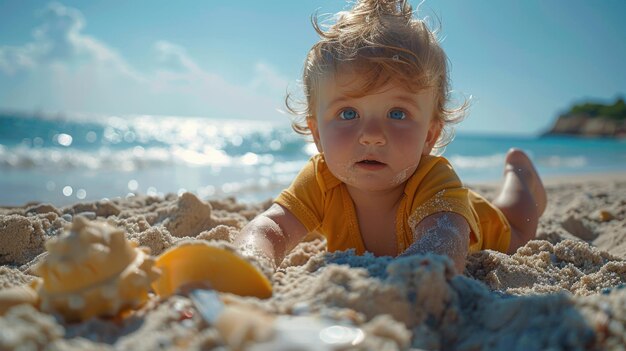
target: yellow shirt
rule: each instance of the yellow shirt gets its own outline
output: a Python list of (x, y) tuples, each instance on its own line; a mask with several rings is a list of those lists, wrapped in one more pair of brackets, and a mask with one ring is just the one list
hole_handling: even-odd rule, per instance
[[(418, 167), (412, 176), (406, 182), (403, 197), (396, 213), (396, 230), (397, 252), (402, 254), (414, 241), (413, 230), (422, 219), (437, 212), (453, 212), (462, 215), (467, 221), (471, 230), (469, 251), (474, 252), (485, 249), (491, 249), (506, 252), (509, 245), (511, 233), (509, 224), (502, 212), (479, 195), (464, 187), (449, 163), (444, 157), (430, 156), (423, 156)], [(365, 247), (361, 236), (355, 209), (345, 184), (335, 177), (327, 167), (323, 155), (319, 154), (312, 157), (289, 187), (276, 197), (275, 202), (286, 208), (297, 217), (309, 232), (317, 231), (326, 237), (329, 252), (354, 248), (359, 256), (365, 252)]]

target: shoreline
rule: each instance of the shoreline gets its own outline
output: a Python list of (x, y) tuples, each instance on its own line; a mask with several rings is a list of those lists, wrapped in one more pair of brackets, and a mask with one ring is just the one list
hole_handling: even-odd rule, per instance
[(554, 176), (549, 176), (545, 177), (544, 184), (550, 186), (558, 185), (562, 183), (582, 183), (587, 182), (622, 181), (626, 181), (626, 170), (624, 171), (596, 172), (592, 172), (580, 174), (573, 174)]
[[(557, 186), (567, 184), (577, 184), (589, 182), (591, 183), (602, 182), (622, 182), (626, 181), (626, 170), (622, 171), (613, 171), (605, 172), (601, 171), (576, 174), (571, 174), (540, 176), (544, 186), (549, 187)], [(471, 188), (480, 188), (491, 187), (495, 188), (499, 187), (501, 183), (501, 179), (495, 180), (480, 180), (463, 182), (464, 185)], [(34, 200), (30, 200), (22, 204), (12, 205), (0, 204), (0, 209), (14, 209), (31, 206), (37, 204), (50, 204), (50, 202)], [(78, 199), (66, 205), (52, 205), (59, 208), (70, 207), (78, 203), (87, 203), (101, 201), (105, 199), (101, 199), (81, 200)], [(233, 195), (216, 198), (202, 198), (206, 201), (220, 201), (232, 198), (238, 199), (237, 193)], [(240, 201), (242, 203), (251, 205), (266, 202), (272, 199), (269, 197), (265, 199)], [(123, 199), (123, 197), (116, 197), (110, 199)], [(145, 196), (146, 194), (139, 193), (137, 196)], [(172, 194), (174, 193), (165, 194), (163, 198)]]
[[(556, 186), (563, 184), (571, 184), (603, 182), (626, 181), (626, 170), (623, 171), (614, 171), (604, 172), (604, 171), (580, 173), (581, 174), (574, 174), (552, 175), (544, 176), (540, 174), (541, 179), (545, 187)], [(483, 181), (472, 181), (464, 183), (465, 185), (470, 187), (475, 186), (492, 186), (496, 187), (500, 185), (501, 180), (487, 180)]]

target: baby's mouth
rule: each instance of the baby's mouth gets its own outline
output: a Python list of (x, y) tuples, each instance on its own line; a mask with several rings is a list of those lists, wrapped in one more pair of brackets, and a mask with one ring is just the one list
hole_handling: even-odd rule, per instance
[(370, 159), (364, 159), (366, 160), (362, 160), (358, 162), (357, 163), (357, 164), (364, 165), (385, 165), (385, 163), (376, 160)]

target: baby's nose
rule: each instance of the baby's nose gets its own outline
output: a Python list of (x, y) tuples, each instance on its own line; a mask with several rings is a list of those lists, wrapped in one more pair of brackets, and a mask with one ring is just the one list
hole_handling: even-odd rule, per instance
[(369, 121), (364, 123), (361, 133), (359, 137), (359, 142), (363, 145), (376, 145), (381, 146), (386, 144), (386, 137), (384, 132), (380, 124), (376, 121)]

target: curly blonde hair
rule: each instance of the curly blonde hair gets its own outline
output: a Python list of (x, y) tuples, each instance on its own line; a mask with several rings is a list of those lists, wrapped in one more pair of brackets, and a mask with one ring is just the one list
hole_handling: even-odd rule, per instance
[(430, 30), (424, 19), (413, 18), (413, 9), (406, 0), (358, 0), (350, 11), (337, 13), (335, 24), (330, 25), (326, 31), (321, 28), (317, 14), (313, 15), (311, 19), (314, 28), (321, 38), (309, 51), (304, 64), (302, 82), (305, 101), (299, 101), (288, 93), (285, 101), (287, 109), (295, 116), (292, 122), (292, 127), (297, 133), (305, 135), (312, 134), (307, 125), (307, 119), (315, 118), (314, 103), (316, 97), (315, 91), (321, 77), (328, 73), (335, 72), (346, 65), (355, 70), (367, 82), (360, 91), (354, 92), (355, 96), (362, 96), (383, 86), (392, 80), (401, 84), (410, 91), (416, 93), (424, 89), (435, 88), (436, 101), (434, 117), (440, 124), (441, 133), (433, 149), (441, 152), (453, 137), (453, 131), (450, 126), (462, 120), (468, 107), (467, 99), (459, 108), (448, 108), (450, 93), (447, 57), (438, 42), (435, 32)]

